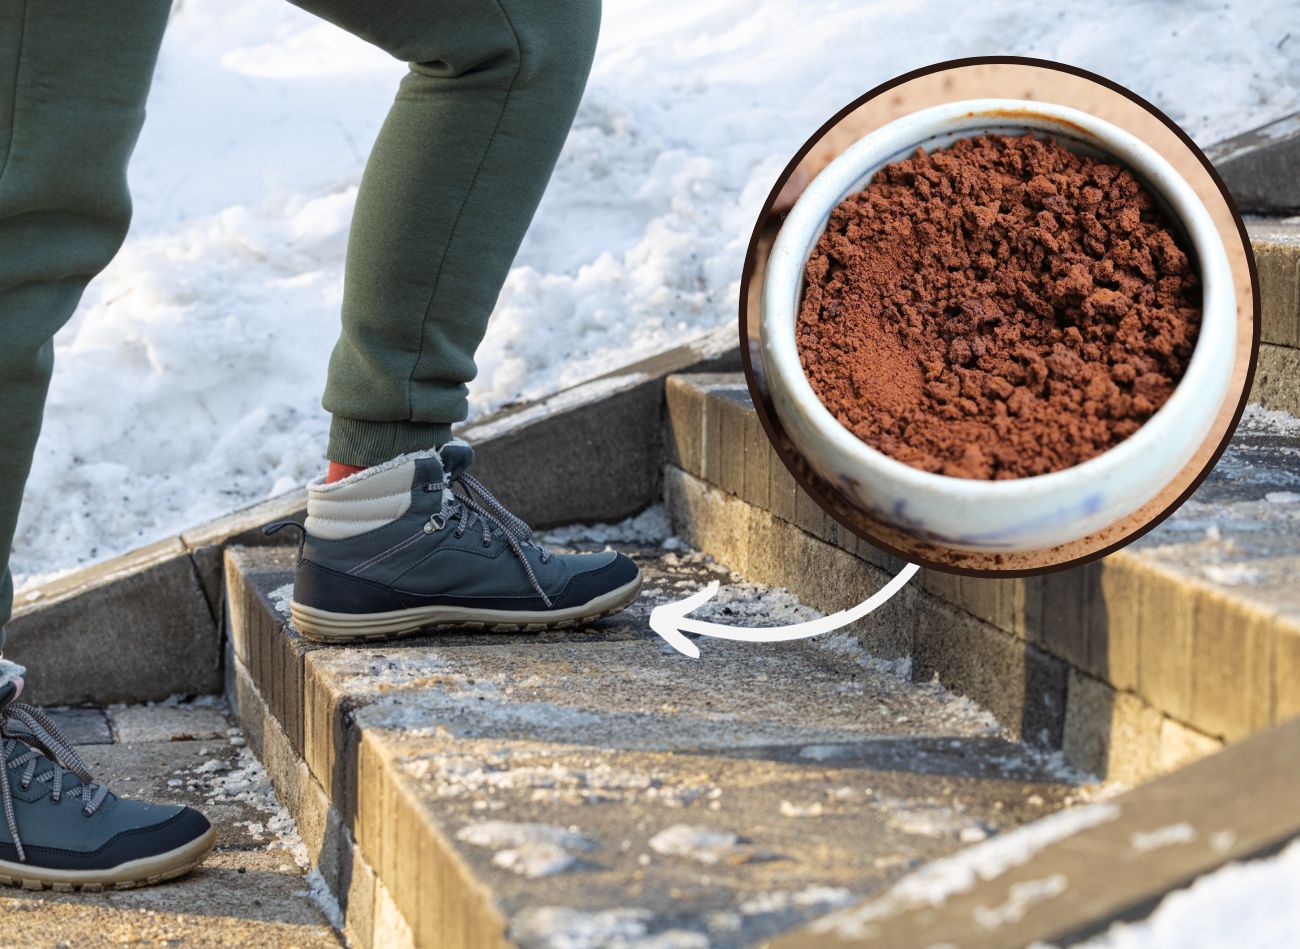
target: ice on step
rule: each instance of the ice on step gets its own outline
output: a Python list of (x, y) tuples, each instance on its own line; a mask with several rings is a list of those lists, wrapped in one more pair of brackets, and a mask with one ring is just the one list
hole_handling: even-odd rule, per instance
[(493, 864), (512, 871), (529, 879), (535, 879), (552, 876), (566, 871), (575, 864), (575, 857), (561, 846), (549, 841), (539, 840), (524, 843), (517, 847), (501, 850), (494, 855)]
[(293, 594), (294, 583), (289, 582), (271, 591), (268, 596), (273, 608), (281, 615), (287, 617), (291, 614), (290, 606)]
[(736, 834), (720, 829), (707, 826), (676, 824), (660, 832), (650, 839), (649, 846), (657, 853), (668, 856), (686, 857), (707, 864), (723, 863), (729, 858), (743, 852)]
[(834, 933), (844, 939), (863, 939), (875, 921), (887, 918), (914, 907), (942, 905), (950, 896), (970, 890), (981, 880), (996, 879), (1014, 867), (1022, 865), (1047, 846), (1103, 823), (1115, 820), (1120, 815), (1120, 806), (1109, 802), (1102, 802), (1059, 812), (935, 861), (902, 879), (881, 897), (826, 917), (813, 924), (814, 931)]
[(588, 851), (596, 849), (596, 842), (576, 831), (553, 825), (538, 823), (521, 823), (502, 821), (487, 821), (462, 828), (457, 835), (458, 839), (473, 845), (497, 850), (492, 859), (494, 864), (529, 879), (538, 879), (562, 873), (574, 866), (577, 861), (571, 851)]
[(530, 844), (547, 843), (571, 850), (588, 851), (597, 848), (594, 841), (578, 832), (554, 825), (538, 823), (519, 823), (493, 820), (470, 825), (462, 829), (457, 835), (458, 839), (476, 846), (494, 849), (515, 848)]
[(515, 918), (510, 935), (513, 940), (526, 947), (565, 947), (569, 949), (582, 949), (609, 944), (617, 940), (626, 942), (644, 936), (648, 930), (647, 922), (653, 915), (646, 909), (622, 908), (590, 913), (563, 907), (538, 907), (525, 910)]
[(1130, 838), (1130, 843), (1133, 848), (1139, 851), (1150, 851), (1180, 844), (1190, 843), (1195, 841), (1197, 835), (1195, 830), (1191, 825), (1183, 822), (1162, 827), (1149, 831), (1133, 833)]
[(993, 907), (977, 906), (974, 911), (975, 922), (984, 930), (995, 930), (1004, 925), (1018, 923), (1033, 905), (1058, 897), (1068, 888), (1068, 878), (1063, 874), (1057, 873), (1043, 879), (1019, 882), (1010, 887), (1007, 900), (999, 906)]

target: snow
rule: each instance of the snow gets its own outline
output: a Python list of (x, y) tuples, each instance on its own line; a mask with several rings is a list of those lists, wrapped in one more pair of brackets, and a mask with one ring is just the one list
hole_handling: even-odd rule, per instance
[[(187, 0), (172, 16), (131, 177), (137, 214), (127, 243), (56, 340), (58, 370), (17, 540), (13, 565), (23, 585), (107, 557), (304, 483), (321, 465), (328, 420), (318, 405), (327, 357), (336, 335), (346, 229), (363, 163), (404, 67), (386, 55), (286, 4), (268, 6), (258, 0)], [(1280, 42), (1290, 0), (1245, 0), (1193, 7), (1106, 0), (1042, 13), (1040, 6), (921, 0), (915, 3), (765, 0), (610, 0), (589, 88), (553, 181), (499, 300), (470, 396), (473, 416), (583, 382), (733, 320), (743, 250), (758, 209), (787, 159), (824, 120), (853, 97), (894, 75), (944, 58), (1000, 52), (1051, 58), (1096, 70), (1154, 101), (1204, 145), (1300, 108), (1300, 42)], [(1143, 36), (1141, 57), (1116, 38)]]
[(559, 546), (572, 545), (577, 543), (659, 545), (674, 549), (666, 542), (677, 539), (672, 537), (672, 531), (664, 504), (655, 504), (636, 516), (613, 524), (601, 523), (590, 525), (570, 525), (552, 529), (539, 536), (539, 540), (547, 544)]
[(710, 864), (725, 862), (733, 856), (744, 852), (736, 834), (720, 829), (706, 826), (677, 824), (658, 832), (649, 841), (650, 848), (661, 855), (689, 858), (701, 863)]
[(571, 850), (588, 851), (596, 848), (596, 842), (574, 830), (541, 823), (516, 823), (501, 821), (489, 821), (464, 827), (457, 835), (458, 839), (476, 846), (497, 850), (492, 859), (494, 864), (530, 879), (536, 879), (561, 873), (573, 867), (576, 862)]
[(649, 933), (649, 923), (654, 917), (650, 911), (638, 908), (620, 908), (594, 912), (586, 912), (564, 907), (547, 906), (527, 909), (518, 914), (511, 923), (510, 939), (526, 949), (706, 949), (708, 941), (704, 934), (685, 930), (668, 930), (654, 934)]
[(573, 849), (590, 850), (596, 846), (594, 842), (577, 832), (553, 825), (534, 823), (517, 823), (501, 821), (488, 821), (463, 828), (458, 834), (458, 839), (477, 846), (495, 848), (519, 846), (526, 843), (545, 842)]
[(1196, 840), (1196, 830), (1184, 821), (1147, 831), (1133, 833), (1130, 840), (1131, 846), (1136, 850), (1144, 852), (1181, 844), (1190, 843)]
[(1011, 885), (1006, 902), (996, 907), (977, 906), (974, 911), (975, 922), (983, 929), (991, 931), (1008, 924), (1018, 923), (1033, 904), (1059, 897), (1068, 887), (1068, 877), (1059, 873), (1040, 880), (1025, 881)]
[(1246, 863), (1231, 863), (1196, 880), (1191, 886), (1165, 897), (1153, 913), (1142, 922), (1117, 924), (1085, 945), (1093, 949), (1207, 949), (1228, 945), (1279, 946), (1294, 945), (1296, 932), (1300, 927), (1300, 905), (1294, 897), (1300, 890), (1300, 840), (1296, 840), (1275, 856)]
[(268, 597), (274, 609), (281, 615), (287, 617), (291, 615), (291, 604), (293, 593), (293, 583), (291, 582), (280, 586), (270, 592)]
[[(873, 921), (889, 917), (912, 907), (941, 905), (952, 895), (970, 890), (978, 881), (995, 879), (1013, 868), (1024, 864), (1044, 848), (1089, 828), (1116, 819), (1120, 813), (1119, 805), (1107, 802), (1099, 802), (1058, 812), (989, 839), (926, 865), (898, 881), (882, 896), (864, 904), (826, 917), (813, 924), (813, 931), (833, 933), (845, 940), (864, 939), (872, 932)], [(989, 909), (989, 920), (1017, 911), (1018, 905)], [(1020, 901), (1035, 901), (1044, 897), (1042, 887), (1021, 894)], [(1054, 889), (1061, 884), (1047, 884)]]
[(529, 879), (536, 879), (555, 875), (571, 868), (576, 862), (573, 856), (561, 846), (545, 841), (531, 841), (514, 848), (510, 848), (497, 852), (493, 858), (493, 863), (503, 868), (511, 870)]

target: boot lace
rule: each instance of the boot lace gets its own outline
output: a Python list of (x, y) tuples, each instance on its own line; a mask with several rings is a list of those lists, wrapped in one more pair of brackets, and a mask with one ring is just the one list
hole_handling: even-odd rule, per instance
[[(88, 818), (100, 807), (109, 792), (105, 786), (95, 783), (86, 765), (66, 738), (46, 715), (35, 707), (20, 703), (13, 703), (0, 710), (0, 740), (4, 741), (0, 754), (8, 770), (24, 769), (18, 781), (21, 789), (26, 790), (35, 782), (52, 784), (51, 795), (53, 802), (58, 803), (63, 796), (78, 797), (84, 802), (82, 814)], [(4, 773), (0, 777), (0, 794), (9, 832), (20, 861), (26, 862), (26, 855), (19, 835), (9, 775)], [(69, 771), (83, 783), (68, 790), (63, 788), (64, 776)], [(51, 767), (38, 774), (36, 766), (45, 761)]]
[[(424, 484), (424, 489), (429, 492), (452, 489), (451, 498), (440, 513), (432, 516), (426, 530), (439, 529), (450, 519), (458, 521), (454, 533), (458, 539), (468, 530), (479, 527), (484, 548), (490, 546), (493, 534), (502, 535), (522, 566), (531, 585), (549, 609), (553, 605), (537, 578), (534, 569), (525, 552), (527, 548), (538, 549), (540, 562), (547, 563), (552, 555), (548, 550), (534, 540), (532, 529), (520, 518), (508, 510), (476, 479), (464, 472), (453, 478)], [(460, 486), (462, 493), (456, 493), (453, 486)]]

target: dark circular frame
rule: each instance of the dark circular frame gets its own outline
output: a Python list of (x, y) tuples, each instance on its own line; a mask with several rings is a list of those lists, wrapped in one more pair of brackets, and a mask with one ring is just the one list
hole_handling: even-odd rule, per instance
[[(1164, 521), (1196, 491), (1214, 469), (1231, 441), (1245, 409), (1257, 367), (1262, 321), (1258, 271), (1243, 218), (1220, 175), (1189, 135), (1152, 103), (1112, 80), (1075, 66), (1037, 58), (1010, 56), (982, 56), (947, 60), (910, 71), (879, 84), (848, 103), (823, 123), (793, 156), (777, 178), (762, 207), (748, 243), (742, 269), (739, 298), (739, 344), (744, 375), (760, 424), (778, 457), (798, 484), (827, 515), (857, 536), (905, 562), (915, 562), (927, 568), (964, 576), (1000, 578), (1039, 576), (1077, 567), (1100, 559), (1132, 543)], [(1185, 490), (1159, 513), (1112, 544), (1076, 558), (1033, 568), (980, 569), (933, 561), (894, 547), (855, 524), (844, 522), (836, 508), (858, 510), (856, 506), (806, 465), (786, 436), (775, 415), (766, 388), (757, 380), (749, 332), (749, 289), (757, 263), (758, 246), (780, 192), (803, 159), (828, 132), (860, 106), (894, 88), (918, 78), (954, 69), (982, 65), (1021, 65), (1053, 70), (1089, 80), (1129, 99), (1167, 126), (1201, 163), (1224, 198), (1245, 248), (1251, 284), (1253, 328), (1249, 359), (1240, 400), (1221, 441)]]

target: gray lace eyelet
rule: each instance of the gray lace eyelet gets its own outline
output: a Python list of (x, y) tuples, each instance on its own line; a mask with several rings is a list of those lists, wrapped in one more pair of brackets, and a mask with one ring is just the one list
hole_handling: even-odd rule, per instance
[(443, 529), (446, 524), (446, 519), (440, 514), (435, 514), (430, 517), (430, 521), (425, 524), (423, 529), (426, 534), (430, 534)]

